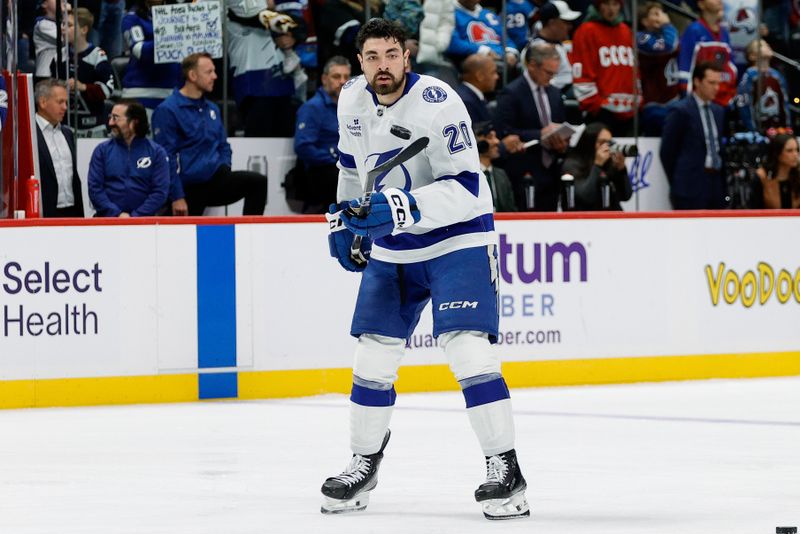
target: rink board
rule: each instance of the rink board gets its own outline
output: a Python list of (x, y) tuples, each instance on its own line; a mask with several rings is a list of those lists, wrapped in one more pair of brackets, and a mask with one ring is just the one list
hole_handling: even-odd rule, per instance
[[(349, 391), (354, 339), (347, 334), (360, 276), (343, 271), (327, 254), (327, 225), (318, 218), (256, 218), (154, 219), (129, 222), (4, 221), (0, 234), (0, 407), (52, 406), (284, 397)], [(731, 213), (540, 216), (501, 216), (498, 221), (501, 333), (496, 346), (509, 386), (519, 387), (716, 378), (800, 375), (800, 254), (795, 236), (800, 235), (800, 217), (790, 212)], [(429, 307), (411, 338), (397, 386), (399, 391), (438, 391), (458, 388), (434, 339)]]

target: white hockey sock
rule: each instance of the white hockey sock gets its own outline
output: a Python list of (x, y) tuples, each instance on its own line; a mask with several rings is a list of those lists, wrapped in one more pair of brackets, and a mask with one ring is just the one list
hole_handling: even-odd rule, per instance
[(504, 399), (468, 408), (467, 413), (471, 424), (485, 456), (491, 456), (505, 452), (514, 448), (515, 432), (510, 399)]
[(351, 402), (350, 415), (351, 449), (355, 454), (367, 455), (377, 453), (380, 449), (388, 428), (394, 406), (364, 406)]

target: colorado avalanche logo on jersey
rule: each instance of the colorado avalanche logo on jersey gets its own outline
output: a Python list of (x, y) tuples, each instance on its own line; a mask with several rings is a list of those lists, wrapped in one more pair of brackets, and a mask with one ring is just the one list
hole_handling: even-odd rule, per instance
[[(404, 164), (401, 164), (381, 174), (376, 178), (375, 185), (375, 190), (380, 191), (386, 187), (398, 187), (406, 190), (410, 190), (412, 186), (410, 173)], [(369, 154), (366, 159), (365, 164), (365, 168), (374, 168), (391, 159), (402, 150), (403, 147), (387, 151)]]
[(436, 86), (430, 86), (424, 90), (422, 95), (424, 100), (430, 103), (441, 103), (447, 99), (447, 94), (443, 88)]
[(477, 44), (495, 44), (500, 42), (500, 38), (496, 32), (481, 21), (471, 21), (467, 26), (467, 37), (470, 42)]

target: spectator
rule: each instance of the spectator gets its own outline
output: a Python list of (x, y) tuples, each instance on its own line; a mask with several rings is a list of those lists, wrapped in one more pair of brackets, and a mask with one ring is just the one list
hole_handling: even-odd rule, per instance
[(767, 154), (763, 166), (757, 169), (758, 179), (754, 193), (755, 208), (780, 209), (800, 209), (800, 156), (797, 138), (791, 134), (779, 134), (772, 139), (767, 149)]
[(418, 71), (438, 77), (454, 87), (458, 84), (458, 71), (453, 63), (444, 55), (449, 46), (455, 26), (454, 0), (425, 0), (423, 6), (424, 16), (420, 25), (419, 36), (419, 48), (416, 58)]
[(605, 123), (616, 137), (633, 135), (633, 117), (640, 103), (634, 101), (636, 77), (634, 67), (634, 55), (631, 45), (633, 41), (632, 31), (623, 20), (620, 0), (595, 0), (595, 4), (589, 7), (585, 20), (576, 30), (573, 40), (573, 49), (570, 59), (573, 67), (574, 91), (581, 107), (587, 114), (587, 120)]
[(508, 66), (512, 68), (518, 64), (519, 51), (512, 46), (503, 49), (501, 40), (502, 26), (496, 14), (492, 11), (481, 7), (480, 0), (456, 0), (455, 7), (455, 26), (447, 52), (456, 63), (460, 64), (467, 56), (477, 53), (489, 56), (496, 61), (501, 61), (505, 55)]
[(123, 82), (122, 97), (137, 100), (150, 110), (154, 109), (180, 84), (180, 66), (176, 63), (155, 63), (154, 46), (154, 32), (151, 11), (152, 7), (163, 4), (163, 0), (134, 0), (133, 9), (124, 16), (122, 23), (122, 27), (126, 49), (130, 56), (130, 60), (126, 69)]
[(695, 66), (704, 62), (715, 62), (721, 71), (721, 82), (719, 90), (714, 101), (721, 106), (726, 107), (737, 92), (737, 70), (732, 60), (729, 31), (722, 25), (723, 13), (723, 7), (722, 0), (698, 0), (698, 7), (700, 11), (700, 17), (686, 28), (680, 40), (680, 47), (678, 63), (681, 77), (681, 91), (691, 93), (692, 89), (690, 76), (694, 71)]
[(8, 94), (6, 88), (6, 83), (4, 77), (0, 75), (0, 133), (5, 124), (8, 110)]
[[(287, 62), (284, 52), (290, 50), (296, 44), (290, 31), (295, 24), (289, 16), (268, 10), (266, 0), (233, 0), (229, 4), (227, 31), (228, 35), (227, 46), (233, 78), (233, 91), (240, 114), (243, 118), (245, 135), (251, 137), (292, 137), (294, 132), (294, 107), (292, 103), (295, 88), (292, 69), (299, 65), (299, 61), (294, 65)], [(273, 29), (279, 33), (273, 37)]]
[(759, 39), (750, 42), (746, 48), (746, 55), (749, 66), (743, 75), (739, 84), (736, 105), (741, 123), (747, 130), (763, 132), (770, 128), (784, 128), (789, 127), (790, 115), (788, 104), (788, 91), (785, 79), (779, 71), (770, 67), (770, 62), (773, 56), (773, 51), (767, 42)]
[(473, 123), (473, 131), (476, 138), (481, 167), (490, 187), (495, 212), (512, 212), (517, 211), (511, 181), (503, 169), (492, 165), (492, 161), (500, 157), (500, 141), (491, 123), (483, 122)]
[(304, 165), (306, 182), (299, 186), (305, 203), (303, 213), (325, 213), (331, 203), (335, 203), (339, 172), (336, 163), (338, 159), (337, 147), (339, 139), (337, 116), (337, 108), (338, 98), (342, 87), (350, 77), (351, 68), (348, 60), (342, 56), (334, 56), (325, 64), (321, 78), (322, 84), (314, 96), (299, 108), (294, 146), (299, 161)]
[[(284, 54), (283, 73), (292, 77), (296, 92), (295, 96), (301, 101), (306, 101), (306, 84), (308, 77), (303, 67), (303, 60), (296, 50), (299, 46), (303, 45), (308, 35), (308, 29), (303, 12), (308, 9), (308, 0), (268, 0), (267, 8), (279, 14), (289, 16), (293, 24), (280, 17), (284, 31), (273, 30), (273, 35), (279, 37), (283, 34), (289, 33), (292, 39), (279, 39), (281, 50)], [(314, 66), (316, 66), (316, 59), (314, 58)]]
[(569, 151), (563, 166), (563, 173), (572, 175), (574, 179), (575, 197), (575, 210), (582, 211), (610, 210), (622, 211), (620, 202), (629, 200), (633, 193), (631, 183), (625, 165), (625, 158), (621, 152), (613, 149), (613, 139), (610, 131), (603, 123), (590, 123), (584, 130), (576, 146)]
[(724, 207), (724, 197), (720, 136), (723, 131), (724, 109), (713, 101), (721, 84), (721, 73), (717, 64), (705, 62), (696, 66), (692, 76), (693, 93), (671, 106), (666, 118), (660, 148), (660, 158), (670, 185), (670, 195), (674, 209), (718, 209)]
[(508, 41), (510, 41), (518, 51), (522, 51), (528, 43), (530, 38), (529, 25), (529, 20), (534, 10), (534, 8), (528, 0), (508, 0), (506, 3), (506, 33)]
[(100, 7), (100, 11), (96, 26), (92, 31), (92, 41), (98, 43), (99, 47), (105, 50), (110, 58), (119, 57), (122, 53), (122, 38), (121, 23), (123, 18), (125, 5), (125, 0), (102, 0)]
[[(76, 50), (78, 55), (77, 70), (74, 62), (69, 61), (70, 72), (68, 77), (62, 63), (58, 78), (67, 78), (68, 91), (73, 92), (77, 86), (77, 97), (72, 102), (72, 111), (77, 115), (77, 137), (106, 137), (105, 123), (106, 119), (105, 100), (111, 97), (114, 87), (114, 79), (113, 72), (104, 50), (87, 41), (87, 36), (93, 24), (93, 17), (87, 8), (78, 8), (75, 13), (68, 16), (69, 23), (68, 40), (74, 49), (70, 51), (70, 59)], [(78, 28), (76, 37), (75, 20), (76, 16)], [(52, 75), (56, 75), (54, 62)]]
[[(466, 107), (473, 124), (491, 121), (491, 114), (487, 102), (486, 95), (495, 91), (499, 78), (496, 62), (486, 55), (472, 54), (462, 64), (462, 82), (456, 88)], [(500, 149), (504, 156), (506, 152), (514, 153), (523, 151), (522, 142), (517, 134), (509, 134), (503, 137)]]
[(537, 35), (531, 42), (536, 43), (548, 43), (553, 45), (559, 53), (560, 61), (558, 74), (551, 81), (551, 85), (561, 89), (571, 86), (573, 82), (572, 69), (568, 56), (572, 46), (571, 42), (568, 42), (573, 22), (580, 17), (581, 13), (570, 9), (568, 4), (562, 0), (551, 0), (538, 10), (541, 27)]
[[(36, 54), (35, 69), (35, 78), (37, 82), (50, 77), (53, 64), (57, 57), (57, 47), (58, 29), (56, 23), (56, 0), (44, 0), (41, 5), (43, 16), (36, 19), (33, 34), (33, 42)], [(71, 9), (71, 5), (62, 0), (62, 20), (66, 22), (66, 16)], [(62, 57), (66, 57), (67, 51), (67, 42), (62, 25)]]
[(47, 79), (37, 83), (35, 90), (35, 98), (37, 106), (36, 121), (40, 180), (41, 184), (41, 213), (43, 217), (84, 217), (83, 202), (74, 149), (75, 145), (72, 131), (66, 126), (60, 124), (67, 110), (67, 90), (64, 82), (52, 79)]
[(659, 2), (649, 1), (640, 7), (637, 15), (640, 29), (637, 35), (637, 44), (639, 52), (639, 64), (644, 106), (642, 113), (643, 133), (647, 136), (660, 137), (668, 104), (678, 99), (680, 91), (679, 84), (680, 79), (677, 62), (679, 38), (677, 29), (671, 23)]
[(381, 3), (368, 0), (326, 0), (320, 7), (317, 14), (316, 23), (318, 43), (318, 63), (324, 65), (330, 57), (337, 55), (347, 58), (353, 69), (353, 75), (360, 74), (361, 71), (355, 39), (364, 19), (364, 6), (366, 1), (370, 1), (372, 17), (379, 16), (378, 7)]
[(153, 113), (154, 140), (164, 148), (170, 160), (177, 163), (171, 167), (170, 193), (171, 207), (174, 215), (201, 216), (207, 206), (224, 206), (244, 198), (244, 215), (262, 215), (266, 204), (267, 184), (265, 176), (247, 171), (231, 171), (231, 151), (217, 105), (206, 99), (205, 94), (212, 91), (217, 77), (212, 57), (206, 53), (195, 53), (186, 57), (181, 64), (185, 84), (162, 103)]
[(540, 142), (526, 151), (508, 156), (505, 168), (511, 178), (520, 207), (532, 208), (524, 201), (523, 181), (533, 179), (535, 195), (533, 208), (538, 211), (553, 211), (557, 210), (560, 178), (558, 159), (567, 149), (566, 139), (555, 133), (565, 119), (565, 111), (559, 90), (549, 83), (558, 72), (560, 57), (553, 45), (539, 43), (530, 46), (526, 55), (527, 66), (522, 76), (511, 82), (498, 96), (497, 117), (501, 131), (517, 135), (524, 142), (536, 140)]
[(99, 217), (133, 217), (157, 215), (163, 209), (167, 199), (170, 179), (169, 159), (164, 149), (146, 137), (150, 130), (146, 110), (138, 101), (122, 99), (113, 108), (108, 122), (112, 137), (95, 148), (91, 158), (88, 177), (89, 197)]

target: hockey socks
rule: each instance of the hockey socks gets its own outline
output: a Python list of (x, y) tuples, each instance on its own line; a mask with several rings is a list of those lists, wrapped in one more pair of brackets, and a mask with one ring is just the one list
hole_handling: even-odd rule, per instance
[(485, 455), (490, 456), (511, 450), (514, 446), (515, 434), (509, 392), (504, 380), (498, 372), (465, 379), (460, 381), (466, 404), (468, 417)]

